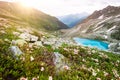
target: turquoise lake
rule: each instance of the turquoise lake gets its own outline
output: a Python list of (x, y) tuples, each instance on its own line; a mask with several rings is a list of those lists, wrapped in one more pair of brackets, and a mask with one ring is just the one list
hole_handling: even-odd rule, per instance
[(101, 50), (108, 50), (108, 43), (103, 42), (98, 40), (87, 39), (83, 38), (73, 38), (77, 44), (78, 43), (80, 45), (84, 46), (93, 47), (97, 48)]

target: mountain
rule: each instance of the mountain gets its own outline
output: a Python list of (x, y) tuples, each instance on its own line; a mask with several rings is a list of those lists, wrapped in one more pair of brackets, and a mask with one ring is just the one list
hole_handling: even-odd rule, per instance
[(13, 3), (0, 1), (0, 17), (3, 18), (13, 21), (20, 24), (25, 24), (23, 23), (27, 24), (33, 28), (35, 28), (39, 30), (43, 29), (44, 30), (53, 30), (64, 29), (68, 28), (68, 26), (64, 24), (56, 18), (42, 12), (33, 8), (27, 7), (24, 6), (18, 3)]
[(107, 7), (101, 10), (97, 11), (96, 11), (92, 14), (89, 16), (84, 20), (77, 25), (73, 28), (68, 30), (63, 30), (63, 32), (66, 31), (66, 34), (63, 36), (77, 36), (89, 38), (95, 39), (99, 39), (111, 41), (120, 40), (120, 7), (111, 6), (107, 6)]
[(61, 16), (56, 17), (65, 24), (69, 26), (70, 28), (76, 25), (83, 20), (90, 14), (87, 13), (82, 13), (78, 14), (72, 14)]

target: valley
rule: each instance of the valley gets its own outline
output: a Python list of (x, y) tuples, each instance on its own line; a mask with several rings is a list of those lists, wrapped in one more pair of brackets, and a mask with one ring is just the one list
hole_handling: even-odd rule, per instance
[[(0, 1), (0, 80), (119, 80), (120, 78), (120, 33), (119, 35), (120, 29), (120, 7), (109, 6), (100, 11), (96, 11), (74, 27), (70, 28), (65, 24), (60, 21), (56, 18), (31, 7), (24, 7), (21, 5), (16, 3)], [(83, 41), (83, 45), (77, 43), (74, 39), (75, 37), (79, 38), (78, 41), (79, 43), (80, 39)], [(98, 47), (94, 47), (84, 46), (84, 44), (93, 46), (94, 45)], [(98, 49), (100, 45), (102, 48)], [(99, 40), (101, 41), (96, 41)]]

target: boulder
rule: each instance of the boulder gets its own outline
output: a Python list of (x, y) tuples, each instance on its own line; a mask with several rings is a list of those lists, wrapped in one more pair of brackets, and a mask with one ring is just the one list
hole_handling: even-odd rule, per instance
[(17, 45), (22, 46), (25, 44), (27, 44), (27, 42), (26, 41), (22, 39), (19, 39), (15, 41)]
[(10, 46), (9, 50), (12, 55), (14, 58), (24, 53), (18, 48), (20, 47), (17, 46)]
[(118, 43), (118, 44), (120, 48), (120, 43)]
[(37, 41), (33, 44), (38, 47), (39, 47), (43, 46), (41, 41)]
[(117, 47), (117, 51), (119, 51), (120, 53), (120, 47)]
[(30, 34), (28, 33), (24, 33), (20, 34), (19, 38), (23, 39), (27, 41), (36, 42), (38, 39), (38, 37)]
[(21, 34), (18, 32), (13, 32), (13, 35), (18, 36)]
[(54, 52), (53, 62), (55, 66), (57, 74), (58, 73), (61, 71), (64, 71), (66, 66), (67, 66), (66, 60), (64, 56), (61, 54), (57, 52)]
[(52, 42), (47, 41), (43, 42), (43, 45), (53, 45), (55, 43)]
[(108, 46), (111, 51), (116, 52), (120, 52), (120, 50), (119, 43), (110, 43), (109, 46)]

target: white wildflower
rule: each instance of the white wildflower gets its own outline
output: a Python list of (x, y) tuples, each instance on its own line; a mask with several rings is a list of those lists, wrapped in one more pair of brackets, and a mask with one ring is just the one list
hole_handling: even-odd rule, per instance
[(62, 48), (66, 51), (70, 51), (66, 48)]
[(74, 54), (78, 54), (79, 50), (75, 49), (74, 50)]
[(89, 70), (88, 71), (92, 72), (92, 75), (95, 76), (97, 75), (96, 71), (91, 67), (87, 69)]
[(46, 64), (43, 62), (41, 62), (41, 66), (44, 66)]
[(66, 70), (69, 70), (70, 69), (69, 66), (66, 65), (62, 67)]
[(25, 61), (25, 57), (23, 57), (19, 58), (23, 61)]
[(34, 77), (34, 78), (31, 79), (33, 80), (38, 80), (38, 79)]
[(44, 67), (41, 67), (41, 71), (44, 71), (45, 70)]
[(115, 77), (119, 77), (119, 75), (117, 71), (117, 70), (114, 69), (112, 70)]
[(29, 48), (32, 48), (34, 45), (34, 43), (29, 43), (28, 47), (29, 45)]
[(104, 71), (103, 74), (104, 72), (104, 76), (108, 76), (109, 74), (108, 73)]
[(91, 71), (90, 72), (95, 70), (91, 67), (87, 69), (89, 70), (87, 71)]
[(52, 77), (53, 76), (49, 76), (48, 80), (53, 80)]
[(88, 69), (84, 66), (86, 65), (82, 65), (82, 67), (81, 68), (86, 70)]
[(39, 79), (39, 76), (36, 77)]
[(30, 61), (33, 61), (34, 60), (33, 56), (30, 56)]
[(96, 59), (92, 58), (93, 61), (98, 62), (99, 62), (98, 59)]
[(97, 72), (100, 72), (99, 68), (98, 70), (97, 68)]
[(94, 70), (92, 73), (93, 76), (96, 76), (97, 74)]
[(101, 78), (97, 78), (96, 80), (101, 80)]
[(97, 65), (99, 65), (99, 63), (94, 63)]
[(118, 60), (115, 62), (120, 63), (120, 61)]
[(84, 59), (81, 60), (84, 62), (86, 62), (86, 60)]
[(107, 55), (103, 53), (99, 53), (100, 55), (99, 56), (103, 58), (108, 58), (108, 56)]
[(25, 49), (28, 51), (29, 51), (29, 48)]
[(96, 51), (94, 50), (92, 50), (92, 53), (96, 53)]
[(13, 35), (18, 36), (21, 34), (18, 32), (13, 32)]
[(88, 50), (88, 54), (91, 55), (92, 54), (90, 50)]

